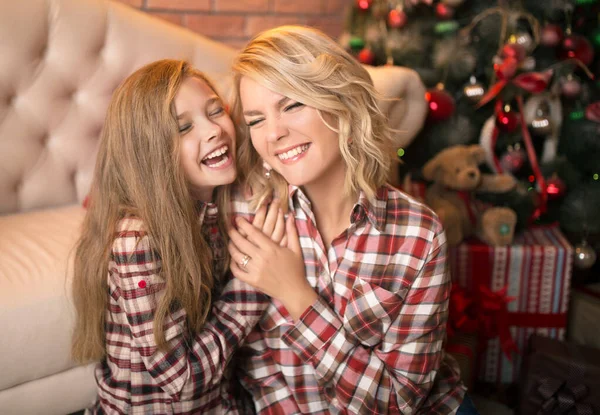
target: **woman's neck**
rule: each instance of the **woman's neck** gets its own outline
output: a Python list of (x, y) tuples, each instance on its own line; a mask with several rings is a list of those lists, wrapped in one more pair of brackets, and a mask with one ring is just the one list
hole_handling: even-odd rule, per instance
[(353, 207), (358, 199), (358, 193), (347, 194), (344, 190), (344, 179), (342, 176), (341, 180), (327, 180), (314, 184), (303, 186), (304, 191), (310, 201), (315, 218), (317, 227), (327, 249), (334, 238), (350, 226), (350, 214)]

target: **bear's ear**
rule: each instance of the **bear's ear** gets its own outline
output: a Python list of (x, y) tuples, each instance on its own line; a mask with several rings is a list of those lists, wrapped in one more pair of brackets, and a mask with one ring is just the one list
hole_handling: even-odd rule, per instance
[(479, 145), (471, 145), (468, 149), (472, 161), (478, 165), (484, 162), (485, 160), (485, 151), (483, 147)]
[(430, 160), (423, 166), (422, 171), (423, 176), (426, 180), (431, 181), (435, 181), (436, 177), (438, 173), (441, 168), (441, 159), (439, 156), (435, 156), (434, 158)]

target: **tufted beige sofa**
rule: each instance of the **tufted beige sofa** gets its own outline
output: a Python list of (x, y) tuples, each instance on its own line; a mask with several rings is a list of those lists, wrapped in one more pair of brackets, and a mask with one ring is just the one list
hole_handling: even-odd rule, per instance
[[(81, 203), (89, 188), (95, 155), (95, 149), (111, 93), (123, 78), (145, 63), (167, 57), (187, 59), (214, 79), (219, 87), (227, 90), (228, 68), (235, 51), (226, 46), (153, 18), (121, 4), (96, 0), (2, 0), (0, 4), (0, 414), (67, 414), (89, 406), (96, 399), (92, 365), (76, 366), (68, 356), (73, 317), (70, 295), (69, 277), (74, 245), (84, 213)], [(403, 99), (383, 101), (383, 105), (390, 115), (390, 123), (403, 132), (398, 137), (399, 145), (405, 145), (422, 126), (426, 109), (422, 85), (414, 72), (400, 68), (369, 68), (377, 87), (385, 96)]]

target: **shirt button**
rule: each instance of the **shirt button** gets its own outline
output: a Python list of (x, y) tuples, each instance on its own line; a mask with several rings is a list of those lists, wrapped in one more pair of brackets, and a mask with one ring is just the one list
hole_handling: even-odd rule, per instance
[(337, 398), (333, 398), (331, 402), (332, 405), (337, 406), (338, 404), (339, 403)]

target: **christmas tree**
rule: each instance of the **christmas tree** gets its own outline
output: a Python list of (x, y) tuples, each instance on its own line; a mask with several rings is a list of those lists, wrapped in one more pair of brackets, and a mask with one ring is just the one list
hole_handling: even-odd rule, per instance
[(417, 178), (422, 165), (445, 147), (460, 144), (481, 144), (487, 151), (487, 171), (512, 174), (520, 184), (509, 194), (480, 196), (487, 202), (511, 207), (518, 213), (520, 229), (536, 224), (557, 222), (576, 248), (575, 265), (581, 269), (598, 268), (600, 261), (596, 261), (600, 248), (600, 112), (600, 5), (598, 0), (501, 1), (477, 0), (358, 0), (350, 1), (346, 29), (339, 42), (365, 64), (407, 66), (417, 71), (428, 90), (426, 94), (430, 109), (426, 126), (408, 148), (399, 150), (406, 169)]

